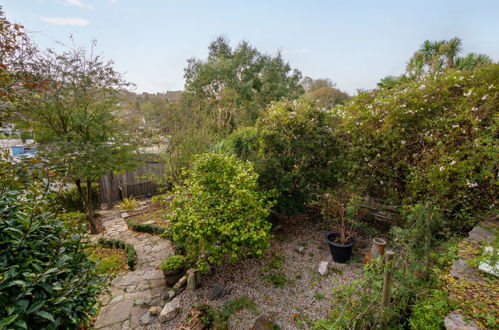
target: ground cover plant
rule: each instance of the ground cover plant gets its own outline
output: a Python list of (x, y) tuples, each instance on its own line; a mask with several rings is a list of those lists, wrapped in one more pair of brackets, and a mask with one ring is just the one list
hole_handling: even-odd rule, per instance
[(89, 256), (89, 260), (96, 262), (96, 270), (98, 274), (107, 275), (111, 275), (130, 270), (128, 263), (128, 254), (124, 251), (120, 249), (102, 248), (94, 247), (88, 250)]

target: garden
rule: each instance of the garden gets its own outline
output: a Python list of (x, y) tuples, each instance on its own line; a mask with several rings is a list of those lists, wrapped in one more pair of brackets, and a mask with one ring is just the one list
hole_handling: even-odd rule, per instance
[[(10, 23), (2, 14), (2, 49), (7, 55), (0, 71), (1, 99), (6, 106), (0, 122), (16, 123), (18, 129), (32, 132), (38, 146), (37, 156), (15, 161), (2, 151), (0, 161), (0, 329), (132, 329), (389, 329), (498, 328), (498, 233), (497, 216), (499, 65), (486, 56), (473, 53), (460, 57), (461, 40), (426, 41), (411, 57), (404, 75), (383, 78), (376, 88), (348, 96), (327, 79), (304, 78), (281, 57), (263, 54), (245, 41), (233, 48), (224, 36), (211, 42), (207, 59), (190, 59), (185, 70), (185, 90), (175, 102), (153, 97), (142, 97), (127, 90), (129, 85), (110, 63), (81, 49), (42, 52), (33, 46), (22, 26)], [(147, 177), (161, 189), (155, 196), (129, 196), (121, 189), (121, 201), (107, 210), (100, 209), (98, 182), (103, 175), (137, 169), (148, 156), (145, 150), (154, 139), (168, 140), (161, 154), (166, 170), (161, 176)]]

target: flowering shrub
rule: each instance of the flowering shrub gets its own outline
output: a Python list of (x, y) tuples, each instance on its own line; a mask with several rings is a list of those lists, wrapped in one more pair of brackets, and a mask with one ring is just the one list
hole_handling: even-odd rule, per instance
[(261, 186), (267, 189), (276, 189), (278, 193), (277, 206), (277, 212), (290, 214), (302, 211), (304, 206), (313, 196), (316, 192), (325, 187), (333, 187), (337, 183), (341, 167), (341, 149), (338, 141), (334, 134), (335, 121), (330, 110), (323, 110), (302, 100), (284, 101), (273, 104), (258, 121), (257, 126), (259, 138), (259, 149), (255, 167), (260, 176)]
[(497, 131), (499, 100), (499, 64), (494, 64), (472, 71), (462, 72), (451, 69), (444, 74), (419, 81), (406, 82), (388, 90), (376, 90), (362, 93), (345, 106), (336, 108), (337, 114), (344, 118), (342, 133), (349, 145), (350, 176), (372, 196), (391, 197), (396, 200), (411, 204), (423, 199), (430, 199), (448, 215), (461, 216), (484, 212), (496, 207), (498, 166)]
[(267, 219), (272, 203), (267, 201), (267, 194), (257, 191), (257, 182), (258, 176), (254, 171), (251, 163), (238, 160), (235, 155), (209, 153), (198, 156), (195, 160), (189, 175), (181, 185), (177, 185), (174, 193), (177, 197), (172, 201), (170, 214), (171, 228), (164, 235), (169, 237), (176, 243), (184, 247), (187, 257), (198, 263), (199, 269), (206, 270), (209, 264), (221, 264), (224, 260), (235, 261), (248, 255), (261, 256), (264, 249), (268, 247), (270, 236), (269, 232), (271, 226)]

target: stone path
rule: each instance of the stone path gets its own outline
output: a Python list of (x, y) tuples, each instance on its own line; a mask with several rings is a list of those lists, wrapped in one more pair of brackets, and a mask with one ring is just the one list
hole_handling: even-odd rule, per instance
[(110, 214), (102, 219), (105, 229), (103, 233), (92, 238), (96, 240), (101, 237), (120, 239), (134, 246), (137, 254), (137, 264), (135, 270), (127, 273), (118, 274), (112, 282), (108, 293), (103, 298), (103, 306), (93, 326), (98, 329), (145, 329), (147, 325), (154, 321), (156, 317), (149, 315), (149, 308), (153, 306), (162, 307), (168, 299), (164, 296), (166, 292), (166, 285), (162, 271), (158, 269), (159, 264), (168, 257), (174, 254), (173, 249), (169, 241), (148, 233), (139, 233), (129, 230), (120, 213), (115, 212)]

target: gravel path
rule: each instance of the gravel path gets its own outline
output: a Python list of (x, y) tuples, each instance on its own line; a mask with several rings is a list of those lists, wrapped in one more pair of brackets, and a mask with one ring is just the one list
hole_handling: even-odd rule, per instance
[[(247, 310), (238, 311), (229, 318), (230, 329), (250, 329), (257, 317), (263, 315), (274, 321), (283, 329), (309, 329), (315, 320), (326, 318), (334, 288), (349, 282), (361, 276), (363, 267), (362, 263), (338, 264), (333, 262), (325, 240), (326, 231), (320, 229), (319, 224), (307, 223), (289, 223), (282, 226), (289, 229), (285, 232), (277, 233), (271, 248), (264, 259), (252, 259), (218, 268), (203, 279), (202, 286), (194, 292), (184, 291), (179, 295), (181, 303), (182, 312), (173, 320), (162, 324), (158, 321), (150, 325), (149, 329), (176, 329), (192, 307), (198, 304), (207, 304), (220, 309), (224, 302), (232, 300), (244, 295), (255, 301), (257, 308), (257, 314)], [(286, 281), (283, 288), (276, 287), (262, 277), (269, 273), (263, 269), (277, 253), (283, 257), (282, 267), (272, 271), (286, 274)], [(218, 299), (214, 300), (209, 299), (211, 291), (215, 285), (223, 285), (229, 293)], [(317, 272), (320, 261), (329, 261), (329, 270), (327, 276), (322, 276)], [(295, 251), (300, 246), (304, 247), (303, 251)]]

